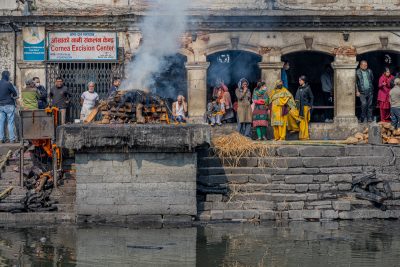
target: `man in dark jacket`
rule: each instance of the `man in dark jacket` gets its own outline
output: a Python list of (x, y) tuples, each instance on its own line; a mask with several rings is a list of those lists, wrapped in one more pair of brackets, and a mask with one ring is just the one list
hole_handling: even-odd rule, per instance
[(48, 94), (46, 89), (42, 84), (41, 86), (39, 77), (34, 77), (33, 80), (37, 89), (38, 99), (38, 108), (41, 109), (45, 109), (47, 106), (47, 98)]
[(7, 70), (2, 72), (2, 77), (0, 81), (0, 142), (3, 143), (5, 142), (5, 130), (4, 132), (6, 118), (7, 119), (7, 123), (10, 143), (14, 143), (16, 138), (14, 130), (15, 103), (14, 98), (18, 95), (13, 85), (9, 81), (10, 74)]
[(374, 77), (372, 71), (368, 69), (368, 65), (367, 61), (363, 60), (360, 64), (360, 68), (356, 72), (356, 97), (360, 97), (361, 105), (361, 113), (360, 122), (372, 122), (373, 102), (373, 92), (374, 90), (373, 85)]
[(59, 109), (61, 116), (61, 124), (65, 124), (66, 120), (66, 116), (67, 110), (69, 106), (71, 96), (66, 86), (64, 86), (64, 81), (61, 77), (57, 77), (55, 83), (55, 87), (53, 87), (50, 91), (49, 98), (51, 101), (51, 105), (56, 107)]

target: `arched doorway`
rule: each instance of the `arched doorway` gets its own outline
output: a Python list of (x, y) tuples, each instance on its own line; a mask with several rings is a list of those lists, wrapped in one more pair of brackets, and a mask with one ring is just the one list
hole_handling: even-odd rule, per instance
[[(385, 68), (388, 67), (390, 68), (393, 75), (400, 72), (400, 53), (395, 51), (374, 51), (370, 52), (364, 53), (357, 56), (357, 61), (367, 60), (368, 66), (372, 71), (374, 75), (374, 97), (373, 106), (376, 107), (376, 103), (378, 88), (379, 79), (383, 73)], [(360, 101), (357, 97), (356, 108), (356, 113), (359, 118), (359, 116), (361, 111), (360, 106)], [(375, 116), (378, 122), (380, 120), (379, 115), (379, 110), (376, 108), (374, 108), (373, 116)]]
[(236, 101), (235, 92), (238, 82), (241, 78), (245, 78), (249, 81), (251, 90), (255, 88), (257, 83), (261, 78), (261, 71), (258, 65), (262, 58), (258, 55), (250, 52), (233, 50), (229, 50), (220, 52), (209, 55), (206, 60), (210, 63), (207, 73), (207, 99), (210, 99), (212, 95), (213, 89), (217, 84), (217, 80), (223, 80), (229, 89), (233, 102)]
[(302, 75), (306, 75), (314, 95), (314, 108), (312, 112), (311, 119), (312, 122), (327, 122), (333, 120), (333, 103), (328, 101), (323, 93), (322, 88), (321, 77), (324, 72), (326, 67), (331, 65), (334, 59), (333, 56), (321, 52), (309, 51), (302, 51), (283, 55), (282, 61), (290, 61), (290, 69), (287, 71), (289, 83), (289, 89), (294, 96), (298, 87), (298, 78)]
[(154, 75), (154, 82), (155, 80), (154, 88), (154, 92), (159, 95), (166, 98), (173, 100), (179, 95), (183, 95), (187, 100), (187, 71), (185, 67), (185, 64), (187, 60), (186, 56), (180, 54), (176, 54), (171, 56), (166, 57), (162, 60), (165, 62), (163, 70), (159, 73)]

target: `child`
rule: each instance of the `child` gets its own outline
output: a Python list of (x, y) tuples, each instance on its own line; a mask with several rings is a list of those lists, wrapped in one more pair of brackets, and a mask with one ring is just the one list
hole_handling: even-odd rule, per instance
[(212, 96), (212, 101), (208, 103), (207, 108), (207, 115), (209, 122), (212, 125), (210, 126), (215, 126), (216, 123), (219, 127), (220, 126), (222, 125), (221, 120), (223, 116), (224, 112), (224, 104), (221, 100), (220, 102), (216, 96), (214, 96), (213, 98)]

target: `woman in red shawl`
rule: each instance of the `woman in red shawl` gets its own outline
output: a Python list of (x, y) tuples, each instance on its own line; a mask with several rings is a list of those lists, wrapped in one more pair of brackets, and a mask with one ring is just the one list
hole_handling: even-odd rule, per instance
[(389, 99), (390, 85), (391, 81), (394, 77), (391, 73), (389, 68), (386, 68), (384, 73), (382, 75), (379, 80), (379, 84), (378, 86), (379, 88), (377, 100), (378, 102), (378, 106), (380, 110), (380, 120), (384, 122), (390, 122), (390, 104)]
[(219, 86), (218, 87), (214, 89), (214, 94), (223, 104), (224, 102), (225, 112), (221, 121), (226, 121), (234, 118), (233, 106), (232, 103), (230, 94), (228, 88), (224, 83), (225, 82), (220, 82)]

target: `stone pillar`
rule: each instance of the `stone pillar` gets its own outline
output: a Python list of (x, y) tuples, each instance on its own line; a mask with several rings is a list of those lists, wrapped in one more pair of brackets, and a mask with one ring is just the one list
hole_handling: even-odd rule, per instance
[(261, 62), (258, 64), (261, 70), (261, 79), (266, 82), (267, 88), (269, 89), (273, 89), (277, 80), (282, 78), (281, 77), (281, 71), (283, 64), (283, 62)]
[(334, 120), (335, 124), (346, 126), (357, 124), (359, 123), (355, 115), (355, 95), (356, 73), (356, 68), (358, 64), (355, 56), (346, 56), (341, 55), (337, 56), (332, 64), (334, 71)]
[(45, 63), (41, 62), (29, 62), (19, 61), (17, 65), (20, 72), (18, 76), (17, 74), (17, 88), (21, 89), (21, 88), (25, 87), (25, 81), (28, 79), (35, 77), (39, 77), (40, 81), (42, 85), (46, 86), (46, 74)]
[(207, 70), (210, 64), (209, 62), (190, 62), (185, 65), (187, 69), (188, 91), (188, 110), (190, 121), (195, 122), (203, 122), (203, 117), (206, 110), (207, 100)]
[(260, 53), (262, 56), (262, 61), (258, 64), (261, 71), (261, 79), (266, 82), (268, 89), (273, 89), (277, 80), (281, 78), (281, 71), (283, 64), (281, 61), (281, 52), (278, 48), (262, 47), (260, 49)]

